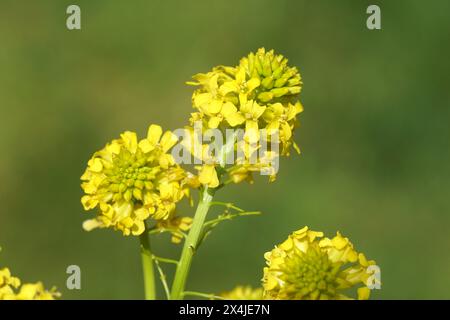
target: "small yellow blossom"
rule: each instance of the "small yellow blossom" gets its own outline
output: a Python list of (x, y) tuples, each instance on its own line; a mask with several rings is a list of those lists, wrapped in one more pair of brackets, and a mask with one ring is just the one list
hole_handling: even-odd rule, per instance
[(243, 159), (236, 159), (236, 165), (229, 169), (228, 172), (231, 179), (234, 183), (238, 183), (242, 181), (246, 181), (250, 183), (254, 183), (253, 177), (253, 173), (259, 173), (265, 175), (269, 177), (269, 182), (273, 182), (276, 178), (276, 173), (273, 164), (275, 160), (279, 155), (272, 151), (266, 151), (264, 155), (260, 157), (258, 163), (248, 163), (248, 159), (252, 157), (251, 153), (258, 150), (253, 150), (249, 145), (242, 146), (245, 155)]
[(156, 220), (170, 219), (174, 212), (177, 202), (189, 194), (189, 178), (186, 172), (176, 164), (172, 156), (167, 152), (177, 141), (177, 137), (169, 131), (163, 134), (162, 127), (155, 125), (150, 125), (146, 139), (138, 141), (136, 133), (127, 131), (122, 134), (119, 139), (114, 140), (99, 151), (95, 153), (88, 163), (88, 167), (81, 178), (83, 182), (81, 186), (85, 193), (81, 200), (85, 210), (98, 209), (98, 217), (84, 222), (83, 227), (87, 231), (97, 228), (110, 227), (122, 231), (124, 235), (140, 235), (145, 229), (145, 220), (150, 217)]
[(280, 138), (281, 142), (285, 143), (289, 142), (292, 136), (292, 131), (294, 127), (295, 119), (296, 116), (303, 111), (303, 107), (299, 101), (294, 104), (289, 103), (287, 107), (285, 107), (280, 103), (276, 103), (268, 106), (266, 110), (263, 115), (264, 120), (268, 123), (267, 128), (269, 135), (278, 129), (280, 133)]
[(221, 293), (222, 294), (218, 295), (226, 300), (262, 300), (263, 298), (263, 289), (261, 288), (253, 288), (250, 286), (238, 286), (236, 287), (230, 291)]
[(199, 182), (204, 185), (207, 185), (212, 188), (215, 188), (219, 186), (219, 180), (218, 175), (216, 169), (216, 164), (204, 164), (203, 166), (199, 167), (200, 172), (199, 173)]
[(355, 251), (352, 243), (338, 232), (334, 238), (322, 238), (324, 233), (309, 230), (307, 226), (303, 228), (294, 232), (284, 242), (265, 254), (267, 265), (264, 269), (263, 287), (264, 287), (264, 299), (298, 300), (323, 299), (351, 299), (347, 294), (350, 290), (359, 286), (356, 293), (357, 299), (368, 299), (370, 291), (366, 284), (372, 273), (368, 271), (368, 267), (376, 262), (372, 260), (367, 260), (363, 254)]
[(172, 235), (171, 241), (176, 244), (180, 243), (183, 238), (183, 232), (187, 231), (190, 229), (193, 219), (190, 217), (175, 216), (171, 218), (166, 220), (159, 220), (156, 224), (156, 229), (163, 231), (170, 231)]
[(0, 300), (4, 300), (15, 296), (15, 289), (17, 289), (20, 285), (20, 280), (17, 278), (12, 276), (9, 269), (7, 268), (2, 268), (4, 269), (0, 269)]
[(35, 283), (34, 284), (28, 283), (21, 285), (20, 281), (17, 277), (13, 277), (10, 272), (11, 271), (7, 268), (0, 269), (0, 300), (53, 300), (61, 295), (53, 287), (50, 291), (46, 290), (41, 282)]

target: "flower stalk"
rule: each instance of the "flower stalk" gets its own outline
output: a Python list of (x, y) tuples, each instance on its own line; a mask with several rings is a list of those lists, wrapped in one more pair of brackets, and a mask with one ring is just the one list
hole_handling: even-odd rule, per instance
[(155, 300), (156, 298), (155, 282), (154, 275), (153, 257), (150, 248), (150, 244), (148, 234), (145, 232), (140, 235), (140, 248), (142, 263), (144, 280), (145, 298), (147, 300)]
[(176, 271), (172, 287), (171, 296), (171, 300), (179, 300), (183, 298), (183, 294), (193, 257), (199, 242), (205, 220), (216, 190), (205, 186), (203, 190), (200, 193), (200, 197), (198, 205), (190, 231), (185, 241), (179, 262)]

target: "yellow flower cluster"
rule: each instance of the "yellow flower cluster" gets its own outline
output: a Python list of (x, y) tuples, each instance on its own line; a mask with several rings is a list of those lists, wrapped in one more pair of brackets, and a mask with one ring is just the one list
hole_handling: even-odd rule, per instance
[(164, 133), (159, 125), (150, 125), (146, 139), (138, 140), (136, 133), (127, 131), (122, 134), (119, 139), (114, 140), (99, 151), (89, 160), (87, 169), (81, 178), (83, 182), (81, 186), (85, 193), (81, 200), (85, 210), (98, 209), (98, 217), (84, 222), (83, 227), (88, 231), (98, 227), (102, 228), (109, 227), (122, 231), (124, 235), (141, 235), (145, 229), (145, 221), (150, 217), (157, 221), (173, 219), (176, 203), (189, 194), (189, 186), (196, 181), (177, 165), (168, 151), (177, 141), (177, 137), (169, 131)]
[[(267, 159), (279, 156), (278, 152), (269, 149), (258, 163), (248, 161), (260, 147), (261, 138), (259, 129), (265, 129), (267, 142), (277, 135), (277, 142), (281, 148), (281, 155), (289, 155), (291, 145), (299, 152), (297, 145), (293, 141), (293, 131), (298, 123), (296, 116), (304, 110), (298, 98), (302, 84), (300, 75), (296, 67), (288, 67), (288, 60), (283, 56), (261, 48), (255, 53), (251, 53), (246, 57), (242, 58), (238, 66), (234, 67), (222, 66), (214, 67), (211, 72), (198, 74), (193, 77), (195, 81), (187, 83), (198, 87), (194, 92), (192, 98), (193, 106), (197, 111), (191, 114), (191, 125), (198, 121), (202, 122), (203, 130), (212, 129), (244, 129), (244, 143), (238, 147), (244, 151), (245, 157), (236, 161), (236, 165), (229, 172), (232, 180), (236, 183), (245, 180), (251, 180), (251, 172), (267, 169)], [(213, 187), (218, 187), (217, 169), (221, 159), (214, 161), (206, 161), (204, 156), (205, 165), (201, 167), (199, 177), (201, 183)], [(270, 178), (275, 178), (275, 172)]]
[(61, 295), (53, 288), (49, 291), (45, 290), (42, 283), (38, 282), (33, 284), (25, 284), (21, 285), (21, 281), (17, 277), (13, 277), (10, 272), (9, 268), (0, 269), (0, 300), (53, 300)]
[(364, 254), (356, 252), (350, 240), (344, 237), (338, 232), (336, 236), (331, 239), (323, 238), (323, 233), (309, 230), (307, 226), (290, 235), (286, 241), (265, 254), (267, 265), (264, 269), (263, 287), (264, 287), (264, 299), (299, 300), (308, 299), (352, 299), (345, 294), (353, 288), (360, 286), (357, 290), (357, 298), (364, 300), (369, 298), (370, 290), (367, 286), (368, 279), (373, 275), (368, 269), (369, 265), (374, 265), (375, 261), (368, 261)]
[(177, 244), (180, 243), (183, 238), (183, 232), (189, 230), (191, 226), (193, 219), (190, 217), (185, 217), (175, 216), (169, 219), (157, 221), (156, 226), (157, 229), (163, 231), (170, 231), (172, 235), (171, 240), (172, 242)]
[(230, 291), (221, 293), (219, 296), (226, 300), (262, 300), (263, 296), (263, 289), (261, 288), (253, 288), (250, 286), (238, 286), (236, 287)]

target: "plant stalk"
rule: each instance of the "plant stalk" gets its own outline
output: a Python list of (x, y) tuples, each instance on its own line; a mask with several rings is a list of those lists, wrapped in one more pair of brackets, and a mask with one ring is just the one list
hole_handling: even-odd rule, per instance
[(147, 232), (143, 232), (140, 236), (140, 250), (142, 262), (144, 282), (145, 296), (145, 300), (155, 300), (156, 298), (154, 271), (153, 261), (148, 234)]
[(178, 300), (183, 299), (183, 294), (194, 254), (198, 245), (203, 226), (215, 192), (215, 189), (209, 189), (206, 185), (200, 194), (199, 203), (195, 213), (193, 222), (189, 233), (185, 241), (179, 262), (176, 271), (172, 287), (171, 296), (171, 300)]

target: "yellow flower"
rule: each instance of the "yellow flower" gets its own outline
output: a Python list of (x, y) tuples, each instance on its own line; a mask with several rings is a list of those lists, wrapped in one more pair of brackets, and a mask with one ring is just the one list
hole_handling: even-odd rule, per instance
[[(195, 81), (188, 83), (197, 86), (192, 96), (193, 106), (196, 110), (190, 117), (191, 125), (200, 120), (203, 131), (219, 128), (223, 133), (227, 128), (244, 129), (244, 136), (245, 143), (252, 144), (251, 149), (256, 150), (263, 150), (262, 143), (271, 143), (267, 151), (285, 156), (289, 156), (292, 145), (299, 154), (301, 152), (293, 140), (293, 131), (298, 125), (297, 115), (304, 110), (298, 99), (302, 84), (300, 74), (296, 68), (288, 66), (288, 60), (281, 55), (275, 54), (273, 50), (267, 51), (263, 48), (259, 48), (256, 53), (251, 53), (246, 57), (242, 58), (236, 67), (221, 66), (213, 68), (210, 72), (197, 74), (193, 77)], [(238, 182), (246, 180), (251, 182), (251, 172), (266, 169), (268, 165), (249, 160), (252, 152), (245, 152), (246, 158), (237, 163), (230, 169), (233, 173), (231, 181)], [(218, 168), (218, 162), (203, 158), (204, 166), (198, 166), (200, 183), (216, 188), (220, 183), (219, 178), (225, 171)], [(266, 129), (265, 140), (260, 135), (260, 129)], [(269, 175), (272, 182), (276, 178), (275, 173)]]
[(280, 103), (276, 103), (268, 106), (263, 115), (264, 120), (268, 123), (267, 128), (269, 134), (273, 133), (276, 130), (280, 130), (280, 140), (283, 142), (287, 142), (292, 136), (292, 130), (294, 125), (293, 120), (295, 120), (296, 115), (302, 112), (303, 108), (300, 102), (293, 104), (289, 103), (287, 107), (285, 107)]
[(187, 231), (190, 229), (193, 219), (190, 217), (182, 217), (176, 216), (166, 220), (159, 220), (156, 224), (156, 229), (163, 231), (170, 231), (172, 235), (171, 241), (176, 244), (180, 243), (183, 238), (183, 232)]
[(266, 108), (265, 106), (260, 106), (256, 101), (252, 100), (247, 101), (246, 98), (242, 98), (241, 105), (239, 111), (233, 106), (229, 108), (225, 117), (232, 127), (245, 123), (245, 137), (247, 141), (253, 142), (257, 142), (259, 138), (259, 133), (258, 120), (263, 114)]
[(177, 141), (176, 136), (168, 131), (163, 134), (161, 127), (156, 125), (150, 125), (146, 139), (138, 141), (136, 133), (127, 131), (122, 134), (119, 139), (114, 140), (99, 151), (95, 153), (88, 163), (88, 167), (81, 178), (83, 182), (81, 186), (85, 193), (81, 200), (85, 210), (98, 209), (98, 217), (85, 221), (82, 227), (87, 231), (97, 228), (110, 227), (122, 231), (124, 235), (140, 235), (145, 229), (145, 220), (150, 217), (156, 220), (162, 220), (170, 218), (175, 209), (176, 203), (189, 193), (188, 184), (188, 178), (186, 172), (175, 163), (173, 157), (167, 152)]
[(247, 144), (243, 142), (242, 146), (244, 153), (244, 158), (237, 159), (236, 163), (238, 163), (227, 171), (231, 179), (234, 183), (238, 183), (242, 181), (246, 181), (250, 183), (254, 183), (253, 177), (253, 173), (258, 173), (263, 174), (269, 177), (269, 182), (273, 182), (276, 178), (276, 173), (275, 169), (272, 164), (273, 164), (278, 156), (277, 152), (270, 151), (266, 151), (264, 155), (260, 157), (259, 161), (256, 163), (248, 163), (249, 159), (252, 157), (252, 153), (258, 151), (253, 149)]
[(252, 79), (247, 79), (246, 72), (245, 68), (237, 67), (233, 70), (234, 79), (230, 81), (227, 81), (219, 88), (219, 92), (224, 96), (228, 95), (228, 94), (232, 93), (236, 94), (239, 99), (243, 99), (247, 100), (250, 97), (254, 97), (254, 91), (261, 85), (260, 81), (258, 77), (250, 78)]
[(253, 288), (250, 286), (238, 286), (236, 287), (230, 291), (221, 293), (219, 296), (220, 296), (226, 300), (262, 300), (263, 298), (263, 289), (261, 288)]
[(19, 292), (15, 297), (15, 300), (54, 300), (55, 298), (60, 296), (60, 294), (56, 292), (54, 288), (49, 291), (46, 290), (41, 282), (39, 282), (32, 284), (23, 284)]
[(44, 285), (40, 282), (33, 284), (24, 284), (20, 287), (21, 281), (17, 278), (12, 276), (8, 268), (0, 269), (0, 300), (53, 300), (61, 295), (54, 288), (49, 291), (45, 290)]
[(346, 293), (358, 286), (357, 293), (358, 299), (368, 299), (370, 291), (366, 284), (371, 274), (368, 270), (369, 265), (374, 265), (376, 261), (368, 261), (362, 253), (356, 252), (348, 238), (343, 237), (339, 232), (331, 239), (323, 238), (323, 233), (309, 230), (307, 226), (290, 235), (286, 241), (265, 254), (267, 265), (264, 269), (263, 285), (264, 289), (264, 298), (269, 299), (294, 300), (325, 299), (351, 299)]
[[(219, 90), (223, 84), (231, 81), (233, 79), (229, 76), (224, 74), (220, 68), (214, 68), (213, 71), (206, 74), (198, 74), (194, 77), (198, 82), (189, 84), (201, 85), (201, 88), (195, 91), (192, 98), (194, 108), (200, 109), (200, 114), (197, 116), (193, 116), (193, 121), (201, 119), (206, 121), (207, 128), (217, 128), (224, 119), (228, 119), (228, 114), (233, 112), (234, 105), (232, 102), (236, 100), (232, 97), (227, 97), (220, 93), (224, 90)], [(209, 118), (205, 119), (205, 114)]]
[(220, 183), (216, 169), (216, 164), (205, 164), (202, 166), (198, 167), (200, 171), (199, 174), (199, 182), (204, 185), (208, 185), (210, 188), (214, 188), (218, 187)]
[(14, 297), (15, 293), (14, 292), (20, 285), (20, 280), (17, 278), (12, 276), (9, 269), (7, 268), (2, 268), (4, 269), (0, 269), (0, 300), (10, 299), (8, 298)]

